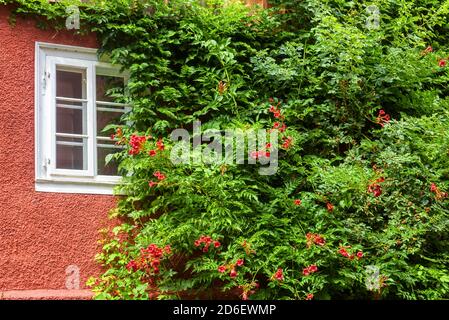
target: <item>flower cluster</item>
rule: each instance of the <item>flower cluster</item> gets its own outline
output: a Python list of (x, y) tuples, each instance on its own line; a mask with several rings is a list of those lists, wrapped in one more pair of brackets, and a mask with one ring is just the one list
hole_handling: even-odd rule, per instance
[(385, 179), (384, 177), (380, 177), (372, 183), (368, 185), (368, 192), (373, 194), (374, 197), (379, 197), (382, 193), (382, 188), (380, 184), (378, 183), (381, 183), (385, 181)]
[(271, 154), (270, 152), (271, 148), (271, 143), (267, 143), (265, 147), (265, 150), (253, 151), (250, 153), (250, 157), (254, 159), (259, 159), (257, 158), (265, 157), (269, 158)]
[(117, 128), (115, 133), (111, 135), (111, 140), (117, 140), (115, 144), (118, 145), (126, 143), (126, 138), (124, 137), (122, 128), (118, 127), (120, 128)]
[(217, 240), (213, 240), (210, 236), (206, 236), (202, 235), (199, 239), (195, 240), (194, 245), (197, 247), (201, 246), (201, 244), (204, 244), (204, 246), (202, 249), (203, 252), (208, 252), (210, 246), (212, 243), (215, 248), (219, 248), (221, 245), (221, 243)]
[(440, 190), (435, 183), (432, 183), (430, 187), (430, 191), (435, 194), (436, 199), (439, 200), (443, 199), (444, 198), (448, 197), (448, 193), (446, 192), (441, 192)]
[[(153, 177), (154, 175), (157, 179), (157, 180), (161, 181), (167, 178), (166, 177), (166, 176), (159, 171), (155, 171), (157, 172), (154, 172)], [(152, 187), (156, 186), (159, 183), (152, 180), (148, 182), (149, 186)]]
[(157, 155), (157, 151), (163, 151), (165, 148), (165, 146), (162, 140), (163, 139), (159, 139), (156, 143), (156, 149), (152, 149), (147, 153), (152, 157), (153, 157)]
[(254, 281), (248, 284), (242, 285), (241, 284), (238, 288), (242, 290), (242, 295), (241, 293), (242, 300), (248, 300), (249, 296), (255, 293), (255, 290), (259, 288), (259, 283), (258, 283)]
[[(285, 132), (285, 131), (287, 127), (285, 123), (283, 121), (285, 118), (282, 114), (280, 108), (280, 106), (281, 102), (278, 102), (276, 106), (272, 105), (270, 105), (269, 112), (272, 113), (274, 118), (282, 121), (276, 121), (273, 124), (273, 128), (270, 130), (279, 130), (279, 132)], [(270, 98), (269, 101), (271, 103), (275, 103), (274, 99)]]
[(282, 124), (279, 122), (274, 122), (273, 125), (273, 129), (276, 129), (280, 131), (278, 132), (285, 132), (286, 128), (287, 128), (285, 123), (282, 123)]
[(282, 139), (283, 140), (282, 147), (282, 148), (287, 149), (289, 149), (291, 145), (293, 140), (292, 137), (289, 136), (287, 137), (284, 136)]
[[(269, 112), (272, 113), (274, 118), (283, 120), (284, 118), (279, 107), (280, 107), (281, 102), (278, 102), (276, 106), (272, 105), (270, 105)], [(269, 100), (270, 103), (274, 103), (274, 100), (272, 99)]]
[(328, 202), (327, 201), (326, 206), (328, 212), (332, 212), (334, 209), (334, 205), (333, 207), (332, 203)]
[(276, 272), (275, 272), (271, 278), (271, 280), (283, 281), (284, 279), (283, 270), (282, 268), (278, 268)]
[(307, 294), (307, 295), (305, 299), (306, 300), (312, 300), (314, 297), (315, 296), (311, 293)]
[(353, 260), (355, 255), (359, 261), (364, 255), (362, 251), (359, 251), (355, 254), (357, 255), (351, 254), (346, 250), (350, 248), (351, 247), (346, 247), (340, 246), (340, 248), (338, 251), (338, 253), (342, 255), (342, 256), (347, 258), (351, 260)]
[(140, 249), (140, 255), (137, 259), (129, 261), (126, 267), (128, 271), (132, 271), (134, 272), (138, 270), (142, 270), (149, 274), (153, 274), (154, 275), (159, 274), (160, 270), (159, 267), (162, 259), (167, 255), (171, 254), (171, 246), (167, 245), (163, 248), (158, 247), (156, 244), (151, 244), (146, 248)]
[(293, 201), (294, 205), (298, 206), (301, 205), (302, 201), (300, 199), (296, 199)]
[(236, 267), (240, 267), (244, 265), (244, 259), (240, 258), (238, 259), (237, 259), (235, 263), (233, 263), (226, 265), (222, 265), (218, 267), (218, 271), (221, 273), (223, 273), (227, 271), (228, 270), (230, 270), (229, 276), (232, 278), (233, 278), (237, 277), (238, 273), (237, 275)]
[(447, 64), (447, 62), (448, 60), (444, 58), (440, 58), (438, 61), (438, 65), (440, 68), (444, 68)]
[(376, 119), (376, 123), (380, 125), (382, 127), (391, 120), (390, 115), (385, 113), (385, 112), (382, 108), (380, 111), (379, 109), (378, 115)]
[(306, 236), (306, 242), (307, 248), (310, 248), (312, 244), (315, 244), (319, 246), (324, 246), (324, 245), (326, 242), (324, 238), (321, 235), (312, 233), (307, 233)]
[(316, 265), (311, 265), (303, 269), (303, 275), (306, 276), (307, 276), (318, 271), (318, 269)]
[(144, 136), (140, 136), (133, 134), (130, 138), (129, 144), (131, 148), (128, 153), (131, 155), (135, 155), (139, 154), (142, 151), (143, 147), (144, 144), (147, 139), (148, 138)]

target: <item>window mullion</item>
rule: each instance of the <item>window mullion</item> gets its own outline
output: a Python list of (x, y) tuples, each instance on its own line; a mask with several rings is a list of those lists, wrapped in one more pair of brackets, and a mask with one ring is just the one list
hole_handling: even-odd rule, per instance
[(88, 92), (87, 92), (89, 99), (90, 103), (88, 108), (90, 116), (90, 120), (88, 122), (88, 129), (90, 130), (89, 137), (90, 144), (89, 149), (89, 169), (93, 176), (97, 176), (97, 155), (96, 126), (97, 121), (96, 118), (96, 78), (95, 65), (93, 62), (89, 68), (88, 83)]
[(87, 143), (88, 171), (90, 176), (94, 176), (96, 173), (96, 152), (95, 147), (96, 143), (95, 138), (96, 117), (95, 112), (95, 66), (93, 62), (87, 69), (86, 80), (87, 81), (86, 86), (86, 96), (88, 100), (87, 105), (87, 134), (88, 136)]

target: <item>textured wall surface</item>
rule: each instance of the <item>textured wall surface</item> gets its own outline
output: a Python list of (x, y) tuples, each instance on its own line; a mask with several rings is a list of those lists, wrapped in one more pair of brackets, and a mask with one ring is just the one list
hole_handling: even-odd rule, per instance
[(18, 20), (16, 27), (11, 27), (7, 21), (9, 13), (6, 7), (0, 5), (0, 170), (0, 292), (10, 290), (65, 289), (66, 276), (65, 272), (67, 265), (77, 265), (80, 269), (82, 289), (88, 276), (99, 273), (99, 269), (93, 259), (98, 249), (97, 241), (99, 237), (98, 230), (110, 223), (107, 218), (107, 212), (116, 204), (113, 196), (61, 194), (36, 192), (34, 185), (34, 67), (35, 41), (96, 48), (95, 36), (77, 37), (68, 32), (43, 31), (36, 28), (33, 20)]

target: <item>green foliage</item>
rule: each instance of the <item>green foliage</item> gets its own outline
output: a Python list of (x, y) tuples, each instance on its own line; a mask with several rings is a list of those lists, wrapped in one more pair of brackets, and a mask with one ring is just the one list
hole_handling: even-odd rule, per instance
[[(99, 299), (132, 299), (201, 297), (210, 298), (305, 299), (309, 293), (320, 299), (396, 298), (405, 299), (449, 299), (449, 203), (445, 191), (449, 189), (449, 147), (448, 78), (447, 67), (438, 65), (447, 57), (449, 1), (426, 0), (364, 1), (273, 0), (274, 7), (270, 10), (250, 12), (237, 2), (224, 6), (218, 1), (208, 1), (204, 7), (193, 1), (172, 1), (167, 6), (161, 1), (120, 0), (80, 4), (82, 32), (95, 31), (101, 43), (101, 53), (130, 72), (127, 95), (117, 98), (132, 103), (132, 110), (124, 119), (119, 137), (126, 146), (133, 135), (157, 137), (143, 141), (134, 155), (128, 153), (131, 147), (117, 155), (124, 177), (118, 191), (125, 195), (111, 214), (124, 222), (105, 235), (98, 258), (105, 271), (99, 278), (90, 281)], [(271, 96), (275, 105), (279, 102), (287, 129), (280, 137), (292, 137), (292, 146), (280, 149), (278, 173), (271, 176), (258, 175), (258, 166), (226, 163), (174, 165), (169, 159), (173, 142), (167, 139), (172, 128), (191, 128), (194, 120), (201, 120), (205, 129), (239, 129), (272, 128), (274, 120), (268, 111)], [(16, 5), (15, 14), (43, 15), (52, 25), (56, 20), (63, 24), (66, 3), (48, 4), (44, 1), (3, 1)], [(164, 254), (158, 267), (142, 267), (142, 250), (150, 245), (171, 246), (171, 253)], [(377, 5), (380, 13), (380, 28), (367, 28), (367, 5)], [(366, 284), (366, 266), (377, 266), (380, 273), (373, 291)], [(202, 253), (203, 244), (195, 243), (203, 235), (221, 244)], [(391, 121), (381, 119), (378, 113), (382, 109), (391, 117)], [(318, 271), (307, 275), (304, 268), (317, 265)], [(245, 259), (242, 266), (235, 266), (237, 259)], [(155, 156), (148, 156), (149, 150), (158, 150)], [(161, 179), (153, 175), (158, 171), (165, 176)], [(431, 44), (434, 52), (424, 51)], [(141, 263), (135, 269), (130, 262)]]

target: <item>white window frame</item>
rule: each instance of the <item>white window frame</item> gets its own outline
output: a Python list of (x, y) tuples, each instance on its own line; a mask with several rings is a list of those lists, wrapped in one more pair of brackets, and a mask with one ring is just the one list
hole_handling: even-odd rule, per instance
[[(113, 189), (120, 181), (122, 177), (116, 176), (97, 175), (97, 121), (96, 80), (96, 70), (100, 68), (99, 74), (123, 77), (126, 83), (129, 75), (120, 72), (120, 66), (114, 66), (106, 62), (98, 60), (96, 49), (36, 42), (35, 47), (35, 187), (36, 191), (47, 192), (93, 194), (113, 194)], [(86, 87), (86, 116), (87, 130), (86, 134), (87, 144), (87, 170), (56, 169), (56, 82), (56, 65), (70, 68), (85, 69), (87, 82)], [(115, 104), (124, 108), (128, 112), (130, 107), (121, 104)], [(116, 103), (108, 103), (109, 106)]]

